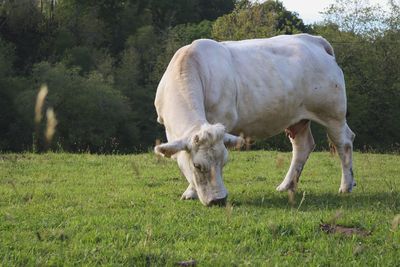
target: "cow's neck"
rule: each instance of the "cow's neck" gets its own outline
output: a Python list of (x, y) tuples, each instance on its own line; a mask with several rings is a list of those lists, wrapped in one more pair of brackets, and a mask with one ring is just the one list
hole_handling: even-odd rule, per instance
[(187, 107), (183, 108), (175, 107), (171, 115), (171, 121), (176, 122), (169, 125), (169, 120), (165, 120), (165, 124), (167, 132), (168, 141), (171, 141), (184, 138), (190, 138), (195, 132), (199, 131), (202, 125), (208, 123), (204, 114), (203, 110), (192, 109)]

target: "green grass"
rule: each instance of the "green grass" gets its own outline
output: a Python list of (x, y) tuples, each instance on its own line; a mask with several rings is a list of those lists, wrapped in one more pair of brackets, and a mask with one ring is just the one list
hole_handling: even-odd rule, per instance
[[(187, 186), (174, 161), (156, 158), (153, 154), (118, 156), (103, 156), (84, 154), (0, 154), (0, 266), (49, 266), (72, 265), (145, 266), (174, 265), (178, 262), (194, 259), (198, 266), (228, 266), (232, 265), (267, 266), (400, 266), (400, 229), (392, 227), (393, 218), (400, 213), (400, 156), (355, 153), (354, 168), (357, 186), (352, 194), (344, 195), (337, 194), (340, 181), (340, 163), (337, 156), (333, 157), (326, 152), (313, 152), (303, 172), (294, 204), (289, 204), (287, 193), (276, 192), (275, 187), (282, 181), (290, 162), (291, 153), (258, 151), (254, 152), (230, 152), (230, 161), (224, 170), (225, 184), (229, 192), (229, 201), (227, 207), (205, 207), (198, 201), (179, 201), (180, 196)], [(372, 231), (370, 236), (327, 234), (319, 229), (320, 221), (332, 222), (339, 210), (341, 215), (336, 219), (336, 223)], [(303, 203), (299, 205), (305, 191)]]

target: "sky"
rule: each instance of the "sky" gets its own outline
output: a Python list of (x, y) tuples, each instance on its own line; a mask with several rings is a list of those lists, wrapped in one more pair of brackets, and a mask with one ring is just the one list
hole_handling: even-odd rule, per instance
[[(331, 4), (335, 2), (335, 0), (279, 0), (283, 3), (287, 10), (298, 13), (300, 18), (307, 24), (313, 24), (311, 23), (322, 21), (323, 19), (320, 13), (322, 11)], [(372, 4), (377, 4), (384, 5), (386, 2), (386, 0), (370, 0), (369, 2)]]
[(322, 16), (318, 13), (322, 11), (332, 3), (335, 1), (329, 0), (281, 0), (286, 8), (287, 10), (298, 13), (305, 23), (308, 24), (320, 21), (322, 20)]

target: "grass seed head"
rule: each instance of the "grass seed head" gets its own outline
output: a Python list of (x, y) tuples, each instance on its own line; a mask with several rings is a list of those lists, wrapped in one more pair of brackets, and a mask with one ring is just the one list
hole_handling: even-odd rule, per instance
[(42, 111), (45, 99), (48, 93), (48, 90), (47, 85), (43, 84), (40, 88), (37, 96), (35, 108), (35, 119), (34, 117), (35, 124), (39, 124), (41, 122), (42, 118)]
[(47, 125), (46, 128), (45, 134), (45, 138), (47, 145), (50, 145), (52, 140), (55, 133), (56, 125), (57, 127), (58, 122), (55, 115), (53, 108), (48, 108), (46, 112)]

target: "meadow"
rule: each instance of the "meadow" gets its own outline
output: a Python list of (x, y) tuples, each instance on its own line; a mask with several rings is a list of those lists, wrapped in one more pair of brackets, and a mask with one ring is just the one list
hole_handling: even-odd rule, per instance
[[(338, 157), (325, 152), (313, 152), (305, 167), (294, 199), (289, 199), (287, 193), (276, 192), (275, 188), (282, 180), (289, 166), (291, 154), (273, 151), (257, 151), (241, 152), (233, 151), (224, 170), (224, 180), (229, 193), (228, 204), (224, 207), (205, 207), (198, 201), (179, 201), (180, 196), (187, 186), (174, 161), (156, 157), (153, 153), (134, 155), (103, 155), (56, 153), (34, 154), (0, 154), (0, 266), (92, 266), (96, 265), (121, 266), (305, 266), (400, 266), (400, 231), (399, 226), (400, 202), (400, 155), (358, 153), (354, 154), (354, 170), (357, 183), (353, 193), (342, 195), (337, 194), (340, 182), (340, 163)], [(324, 231), (320, 224), (329, 224), (333, 229), (338, 225), (356, 230), (350, 233), (344, 232)]]

